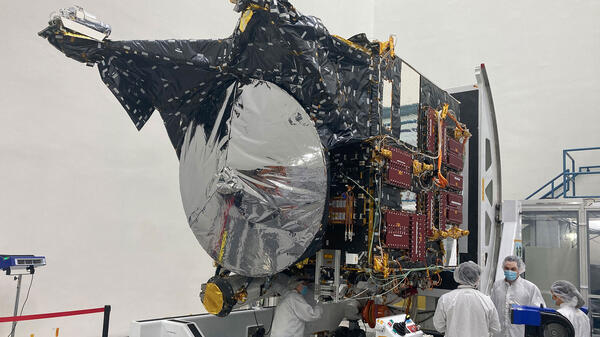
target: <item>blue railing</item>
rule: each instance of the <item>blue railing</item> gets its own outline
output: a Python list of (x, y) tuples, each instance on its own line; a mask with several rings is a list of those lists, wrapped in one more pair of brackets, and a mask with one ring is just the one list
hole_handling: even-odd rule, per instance
[(562, 197), (565, 198), (600, 198), (600, 195), (578, 195), (576, 192), (576, 177), (586, 175), (600, 174), (600, 165), (585, 166), (581, 166), (577, 168), (575, 160), (571, 154), (572, 152), (593, 151), (600, 150), (600, 147), (589, 147), (585, 148), (576, 148), (563, 150), (563, 172), (559, 174), (527, 197), (527, 201), (548, 188), (551, 189), (540, 195), (539, 199), (554, 199)]
[(579, 167), (579, 172), (591, 172), (591, 170), (600, 170), (600, 165), (596, 165), (592, 166), (583, 166)]
[(525, 199), (528, 200), (542, 191), (548, 187), (550, 187), (550, 191), (549, 191), (542, 195), (539, 199), (546, 199), (550, 198), (554, 199), (559, 197), (562, 193), (557, 193), (563, 186), (563, 182), (562, 178), (564, 173), (560, 173), (555, 177), (547, 183), (531, 194)]

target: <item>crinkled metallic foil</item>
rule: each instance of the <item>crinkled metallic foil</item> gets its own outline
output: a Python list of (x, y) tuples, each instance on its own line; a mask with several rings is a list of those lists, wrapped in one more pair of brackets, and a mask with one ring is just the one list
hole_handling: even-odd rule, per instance
[(191, 121), (184, 138), (180, 159), (180, 184), (184, 207), (190, 226), (196, 237), (207, 253), (226, 269), (247, 276), (267, 276), (283, 270), (298, 260), (305, 252), (319, 231), (326, 201), (327, 185), (326, 165), (320, 140), (312, 120), (296, 100), (273, 83), (254, 80), (247, 84), (236, 82), (228, 88), (217, 114), (210, 118), (197, 118)]

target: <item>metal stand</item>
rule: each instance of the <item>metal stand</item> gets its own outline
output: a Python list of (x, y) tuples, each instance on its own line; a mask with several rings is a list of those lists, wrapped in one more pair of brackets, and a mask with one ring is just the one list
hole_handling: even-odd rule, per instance
[(103, 322), (103, 326), (102, 337), (108, 337), (109, 321), (110, 317), (111, 307), (110, 305), (105, 305), (104, 310)]
[[(22, 279), (22, 275), (20, 274), (14, 278), (17, 279), (17, 287), (15, 303), (13, 316), (17, 316), (18, 312), (19, 303), (20, 291)], [(10, 336), (13, 337), (15, 336), (15, 331), (17, 322), (13, 321), (12, 323), (12, 327)]]
[[(335, 302), (339, 302), (339, 293), (341, 265), (341, 250), (319, 250), (316, 255), (315, 282), (315, 300), (319, 300), (323, 297), (330, 297)], [(321, 270), (326, 268), (333, 271), (333, 280), (322, 280)]]

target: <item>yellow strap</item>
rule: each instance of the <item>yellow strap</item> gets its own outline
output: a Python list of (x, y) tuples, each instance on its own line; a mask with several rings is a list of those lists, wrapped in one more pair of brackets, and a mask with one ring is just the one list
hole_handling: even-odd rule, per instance
[(393, 36), (390, 36), (388, 41), (382, 42), (379, 43), (380, 47), (379, 54), (382, 55), (383, 55), (386, 50), (389, 50), (391, 58), (395, 56), (394, 45), (394, 40)]
[(366, 48), (355, 43), (351, 41), (341, 37), (337, 35), (331, 35), (335, 38), (354, 48), (359, 50), (363, 52), (369, 54), (367, 55), (372, 55), (372, 52)]
[(224, 250), (226, 242), (227, 236), (227, 231), (224, 231), (222, 236), (222, 240), (219, 254), (219, 258), (218, 259), (220, 264), (222, 261), (222, 259), (224, 254)]
[(239, 28), (241, 32), (244, 32), (247, 26), (253, 15), (253, 10), (249, 9), (247, 9), (242, 15), (240, 19), (240, 21)]
[(94, 39), (84, 35), (75, 33), (72, 33), (64, 31), (60, 33), (64, 34), (62, 35), (78, 38), (85, 39), (94, 41), (98, 41)]

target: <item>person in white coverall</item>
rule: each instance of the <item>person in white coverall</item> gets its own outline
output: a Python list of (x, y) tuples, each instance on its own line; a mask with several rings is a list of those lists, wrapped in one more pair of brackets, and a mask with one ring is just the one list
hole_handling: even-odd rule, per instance
[(585, 304), (583, 297), (572, 283), (564, 280), (560, 280), (553, 283), (551, 287), (552, 299), (555, 301), (556, 305), (560, 307), (557, 311), (568, 319), (573, 325), (575, 332), (575, 337), (590, 337), (590, 321), (588, 316), (582, 311), (579, 309)]
[(493, 286), (491, 294), (491, 298), (497, 310), (501, 325), (501, 332), (494, 335), (497, 337), (523, 337), (525, 333), (525, 325), (516, 325), (511, 323), (511, 314), (510, 309), (513, 304), (540, 307), (546, 305), (539, 289), (535, 284), (520, 277), (520, 274), (525, 273), (525, 265), (519, 257), (515, 256), (507, 256), (503, 262), (504, 278), (496, 281)]
[(500, 325), (497, 312), (490, 298), (477, 289), (479, 282), (481, 271), (480, 267), (472, 261), (468, 261), (459, 265), (454, 272), (454, 280), (461, 285), (457, 289), (452, 291), (441, 296), (438, 302), (433, 319), (434, 326), (440, 332), (445, 333), (445, 337), (488, 337), (492, 334), (500, 331)]
[(305, 323), (317, 320), (323, 315), (323, 308), (318, 304), (314, 307), (307, 303), (304, 297), (308, 290), (306, 283), (295, 279), (289, 282), (289, 291), (283, 295), (275, 310), (270, 337), (300, 337), (304, 336)]

